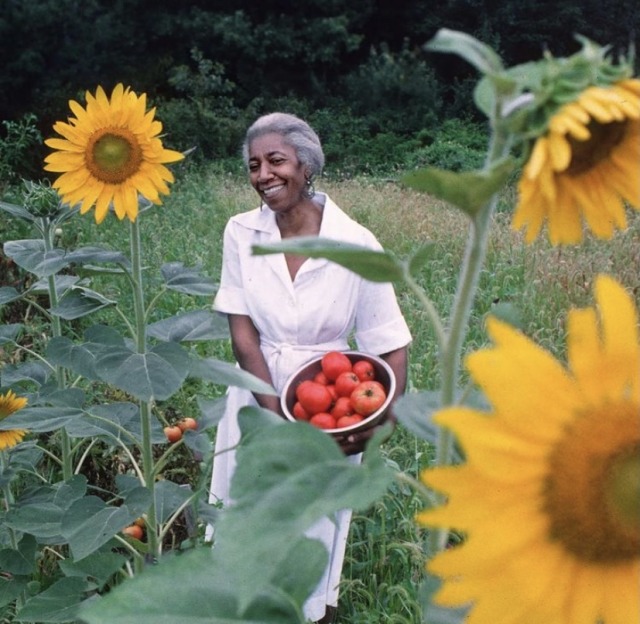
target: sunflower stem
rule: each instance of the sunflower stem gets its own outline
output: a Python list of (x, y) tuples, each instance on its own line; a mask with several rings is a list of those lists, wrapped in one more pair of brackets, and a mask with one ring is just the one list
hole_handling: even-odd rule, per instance
[[(485, 260), (491, 221), (498, 198), (498, 191), (490, 199), (474, 216), (469, 227), (469, 233), (462, 267), (459, 275), (448, 332), (441, 354), (440, 361), (442, 382), (441, 389), (441, 406), (445, 407), (457, 403), (456, 391), (458, 384), (462, 349), (468, 328), (468, 324), (476, 294), (481, 270)], [(485, 170), (509, 153), (512, 137), (495, 120), (499, 119), (500, 101), (497, 101), (495, 110), (490, 143), (485, 163)], [(439, 427), (436, 441), (435, 464), (440, 466), (449, 465), (452, 460), (454, 437), (451, 431)], [(432, 556), (445, 547), (448, 537), (448, 530), (433, 530), (429, 537), (429, 551)], [(440, 502), (444, 502), (442, 496), (438, 495)]]
[[(144, 478), (144, 484), (151, 492), (151, 503), (147, 513), (147, 538), (149, 549), (149, 557), (153, 562), (160, 557), (160, 543), (158, 537), (158, 531), (154, 485), (154, 465), (151, 429), (152, 410), (149, 402), (141, 400), (139, 404), (140, 410), (142, 441), (142, 470)], [(139, 218), (130, 222), (130, 239), (131, 261), (136, 336), (135, 337), (137, 353), (142, 354), (146, 353), (147, 344), (146, 335), (146, 320), (142, 271), (141, 242)]]
[[(62, 427), (59, 432), (60, 434), (63, 480), (65, 481), (71, 478), (73, 474), (72, 456), (70, 439), (66, 430)], [(46, 253), (50, 253), (54, 247), (54, 239), (51, 221), (47, 216), (41, 219), (41, 229)], [(47, 276), (48, 292), (51, 310), (55, 308), (59, 305), (59, 298), (55, 276), (55, 274)], [(52, 337), (57, 338), (62, 337), (62, 327), (60, 317), (55, 314), (51, 314), (51, 319)], [(66, 375), (64, 367), (57, 365), (55, 369), (58, 390), (64, 390), (66, 386)]]

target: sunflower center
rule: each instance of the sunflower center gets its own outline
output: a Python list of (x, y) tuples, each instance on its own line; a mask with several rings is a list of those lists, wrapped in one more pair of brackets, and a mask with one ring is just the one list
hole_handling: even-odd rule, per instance
[(627, 121), (616, 121), (605, 124), (592, 120), (587, 127), (591, 136), (587, 141), (578, 141), (570, 135), (567, 136), (571, 149), (571, 161), (567, 169), (567, 175), (579, 175), (584, 172), (590, 170), (600, 162), (607, 159), (613, 150), (622, 140), (625, 136)]
[(550, 454), (544, 493), (544, 510), (549, 519), (549, 529), (552, 537), (579, 559), (595, 563), (618, 562), (637, 558), (640, 548), (640, 412), (639, 406), (628, 402), (620, 402), (589, 411), (574, 421)]
[(138, 171), (143, 160), (142, 149), (134, 134), (126, 128), (102, 128), (93, 133), (89, 140), (86, 152), (86, 163), (87, 167), (94, 177), (103, 182), (113, 184), (119, 184), (127, 180)]

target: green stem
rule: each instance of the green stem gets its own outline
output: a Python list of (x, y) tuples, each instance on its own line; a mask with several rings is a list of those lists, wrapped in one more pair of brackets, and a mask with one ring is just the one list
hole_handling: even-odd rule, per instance
[[(66, 481), (71, 478), (73, 474), (71, 445), (69, 435), (64, 428), (59, 430), (61, 443), (62, 466), (63, 480)], [(54, 249), (53, 233), (50, 220), (44, 217), (41, 221), (45, 252), (50, 252)], [(57, 307), (59, 303), (55, 274), (48, 276), (48, 291), (51, 308)], [(57, 338), (62, 337), (62, 329), (60, 317), (54, 314), (51, 317), (52, 337)], [(66, 375), (64, 367), (58, 365), (56, 368), (56, 374), (57, 386), (59, 390), (64, 390), (66, 386)]]
[[(144, 477), (144, 484), (151, 492), (151, 503), (147, 515), (147, 541), (151, 560), (157, 560), (160, 555), (160, 543), (158, 537), (157, 517), (154, 490), (154, 464), (151, 431), (152, 413), (150, 403), (146, 401), (140, 401), (140, 410), (142, 441), (142, 470)], [(142, 269), (141, 244), (139, 220), (137, 219), (130, 223), (130, 237), (131, 259), (132, 264), (131, 273), (133, 287), (134, 309), (136, 337), (135, 335), (137, 353), (142, 354), (146, 353), (146, 321)]]
[[(468, 323), (477, 290), (480, 274), (485, 260), (491, 222), (498, 196), (497, 191), (486, 204), (475, 214), (470, 226), (469, 235), (452, 310), (448, 335), (440, 360), (442, 381), (441, 392), (441, 406), (446, 407), (456, 403), (456, 389), (458, 382), (462, 349), (468, 328)], [(494, 124), (490, 145), (484, 169), (489, 168), (508, 153), (511, 143), (511, 137)], [(454, 436), (449, 429), (439, 428), (436, 443), (436, 466), (450, 465), (454, 443)], [(433, 555), (445, 546), (448, 536), (447, 530), (432, 531), (429, 541), (430, 551)]]

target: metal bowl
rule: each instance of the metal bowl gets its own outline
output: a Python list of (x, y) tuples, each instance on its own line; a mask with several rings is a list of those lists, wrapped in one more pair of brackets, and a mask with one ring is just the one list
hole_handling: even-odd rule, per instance
[[(346, 351), (345, 354), (353, 363), (359, 360), (367, 360), (373, 365), (375, 372), (375, 379), (384, 386), (387, 396), (386, 400), (378, 410), (357, 423), (348, 427), (323, 430), (330, 434), (339, 436), (368, 429), (374, 426), (383, 419), (396, 390), (396, 381), (394, 373), (390, 366), (381, 358), (373, 355), (357, 351)], [(282, 412), (287, 419), (293, 422), (298, 422), (292, 412), (296, 399), (295, 394), (297, 386), (304, 380), (311, 379), (322, 370), (321, 365), (322, 355), (308, 362), (290, 376), (284, 385), (280, 400)]]

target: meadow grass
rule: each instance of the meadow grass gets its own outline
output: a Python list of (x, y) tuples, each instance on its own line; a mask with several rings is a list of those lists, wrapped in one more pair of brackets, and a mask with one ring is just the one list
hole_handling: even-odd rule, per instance
[[(589, 305), (594, 300), (591, 288), (596, 274), (605, 271), (618, 279), (640, 298), (640, 215), (629, 214), (629, 228), (610, 241), (598, 241), (588, 236), (583, 246), (553, 249), (544, 238), (525, 246), (522, 234), (511, 231), (510, 222), (514, 193), (511, 187), (505, 190), (494, 218), (488, 252), (463, 351), (474, 351), (487, 343), (483, 325), (488, 314), (494, 313), (519, 326), (528, 336), (559, 357), (564, 357), (565, 318), (568, 307)], [(423, 503), (410, 488), (397, 483), (373, 508), (354, 514), (343, 573), (339, 621), (352, 624), (395, 623), (415, 624), (421, 620), (419, 590), (426, 556), (425, 532), (417, 527), (413, 518)], [(326, 177), (315, 186), (326, 192), (346, 211), (374, 233), (385, 248), (403, 258), (427, 242), (433, 247), (417, 279), (445, 321), (451, 306), (468, 233), (467, 217), (441, 201), (405, 188), (392, 181), (368, 178), (334, 181)], [(257, 197), (245, 178), (210, 169), (184, 169), (177, 176), (177, 181), (163, 207), (154, 208), (142, 217), (143, 245), (151, 288), (161, 263), (181, 260), (186, 266), (201, 265), (205, 273), (217, 281), (221, 265), (223, 228), (230, 215), (256, 207)], [(425, 313), (411, 291), (404, 284), (396, 284), (398, 298), (414, 337), (410, 350), (409, 390), (438, 388), (437, 348)], [(415, 477), (432, 462), (432, 448), (399, 425), (383, 450), (388, 463)], [(63, 245), (97, 244), (121, 250), (123, 224), (111, 217), (98, 227), (87, 217), (75, 219), (64, 228)], [(211, 300), (170, 294), (156, 311), (158, 319), (188, 309), (209, 308)], [(192, 392), (221, 397), (225, 388), (212, 386), (187, 387), (171, 399), (185, 413), (195, 408)], [(228, 340), (205, 345), (207, 355), (233, 360)]]

